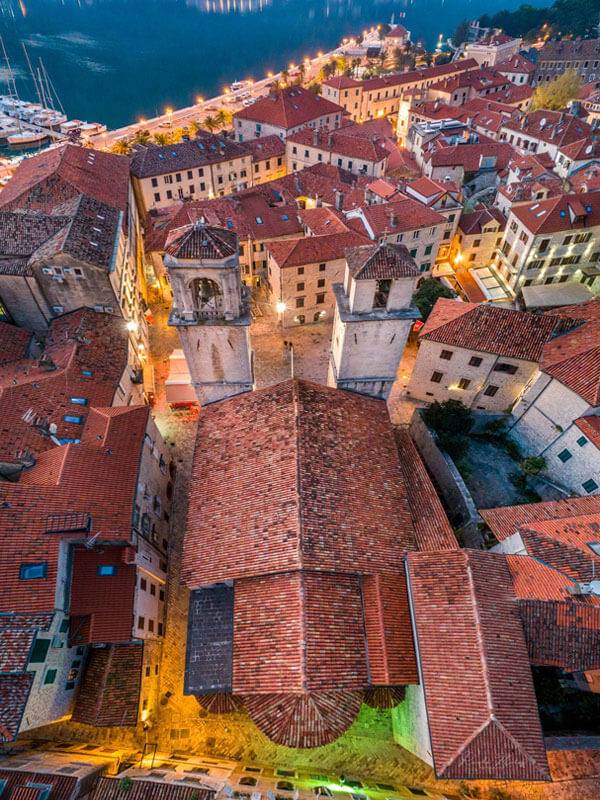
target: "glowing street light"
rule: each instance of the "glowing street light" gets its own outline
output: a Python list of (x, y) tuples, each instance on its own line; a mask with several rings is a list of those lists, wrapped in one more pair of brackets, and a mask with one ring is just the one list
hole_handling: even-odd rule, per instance
[(165, 110), (166, 115), (167, 113), (168, 118), (168, 122), (169, 126), (172, 126), (173, 109), (171, 107), (167, 107)]
[(126, 324), (127, 330), (131, 332), (134, 332), (138, 330), (139, 326), (136, 320), (129, 320)]
[(282, 301), (278, 301), (276, 304), (276, 311), (280, 316), (284, 313), (287, 308), (286, 304)]
[(204, 98), (201, 96), (197, 96), (196, 101), (197, 104), (199, 105), (203, 103), (204, 102)]

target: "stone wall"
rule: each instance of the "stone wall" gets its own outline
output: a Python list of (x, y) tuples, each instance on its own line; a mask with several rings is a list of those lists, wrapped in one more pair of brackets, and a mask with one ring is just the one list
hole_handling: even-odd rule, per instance
[(450, 516), (457, 519), (462, 529), (465, 543), (471, 546), (478, 547), (480, 537), (478, 531), (479, 516), (473, 499), (452, 459), (438, 447), (435, 436), (424, 423), (419, 408), (413, 415), (409, 430), (422, 458), (430, 471), (435, 477), (436, 483), (450, 512)]

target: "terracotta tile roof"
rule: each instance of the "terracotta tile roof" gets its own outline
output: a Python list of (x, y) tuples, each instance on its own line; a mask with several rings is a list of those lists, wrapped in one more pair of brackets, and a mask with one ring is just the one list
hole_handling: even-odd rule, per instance
[(30, 672), (20, 674), (0, 676), (0, 742), (13, 742), (18, 733), (25, 707), (28, 700), (34, 677), (34, 673)]
[(459, 228), (462, 233), (466, 235), (481, 234), (485, 226), (493, 222), (498, 223), (498, 232), (504, 231), (506, 224), (506, 220), (498, 208), (493, 207), (482, 208), (466, 213), (462, 213), (459, 222)]
[(401, 457), (400, 462), (408, 495), (408, 500), (419, 550), (435, 550), (458, 549), (458, 544), (453, 530), (423, 462), (407, 429), (395, 428), (395, 435)]
[(364, 200), (364, 189), (369, 182), (369, 178), (362, 176), (357, 176), (348, 171), (332, 165), (322, 163), (318, 163), (299, 171), (263, 184), (255, 189), (260, 189), (270, 201), (294, 203), (299, 198), (309, 198), (333, 206), (341, 201), (340, 207), (344, 210), (350, 209), (362, 204)]
[(532, 97), (534, 90), (532, 86), (526, 84), (520, 85), (510, 84), (508, 87), (497, 92), (495, 96), (498, 102), (516, 107), (518, 107), (520, 103)]
[[(182, 569), (183, 579), (192, 587), (223, 580), (303, 568), (332, 569), (336, 571), (399, 571), (402, 551), (416, 547), (399, 462), (385, 404), (303, 381), (287, 382), (211, 406), (200, 417)], [(269, 489), (256, 494), (253, 484), (255, 474), (269, 475)], [(248, 471), (240, 471), (238, 454), (243, 452)], [(376, 503), (379, 509), (379, 520), (374, 520), (369, 509)], [(371, 466), (367, 476), (360, 466), (366, 458)], [(245, 504), (232, 503), (232, 497), (249, 497)], [(325, 497), (328, 508), (336, 508), (336, 514), (324, 514)], [(382, 518), (388, 520), (384, 530), (379, 523)], [(209, 517), (204, 511), (209, 505), (212, 511)], [(257, 427), (257, 417), (265, 422)]]
[(568, 591), (569, 587), (573, 588), (574, 584), (572, 579), (548, 565), (542, 563), (529, 555), (507, 555), (506, 560), (511, 573), (514, 593), (518, 599), (531, 600), (573, 600)]
[(192, 140), (161, 146), (153, 144), (136, 146), (134, 154), (131, 160), (131, 174), (140, 179), (190, 169), (197, 168), (221, 162), (240, 159), (248, 154), (249, 148), (226, 137), (199, 130), (198, 135)]
[(0, 322), (0, 366), (12, 362), (25, 358), (29, 346), (32, 339), (32, 333), (28, 331), (4, 322)]
[(329, 79), (322, 84), (325, 86), (329, 86), (335, 89), (345, 89), (357, 87), (362, 85), (361, 81), (356, 80), (348, 76), (343, 75), (341, 76), (336, 76)]
[(298, 217), (297, 203), (285, 201), (280, 194), (277, 202), (271, 202), (268, 193), (269, 182), (259, 187), (228, 197), (185, 203), (179, 210), (155, 231), (149, 246), (156, 250), (164, 250), (167, 242), (172, 235), (177, 237), (177, 231), (199, 221), (207, 225), (226, 229), (241, 239), (267, 240), (296, 234), (301, 235), (303, 230)]
[[(561, 146), (587, 138), (592, 136), (592, 129), (589, 124), (578, 118), (564, 112), (541, 109), (525, 114), (521, 119), (509, 120), (504, 124), (507, 130), (523, 134), (531, 138)], [(522, 87), (530, 90), (530, 87)]]
[(417, 665), (413, 641), (407, 593), (406, 578), (403, 572), (396, 575), (364, 575), (362, 583), (363, 609), (369, 671), (369, 685), (391, 687), (418, 683)]
[(143, 643), (131, 643), (91, 649), (89, 657), (73, 711), (72, 720), (97, 727), (116, 726), (135, 726), (138, 718), (139, 697), (143, 656)]
[(575, 424), (586, 436), (594, 446), (600, 449), (600, 416), (588, 416), (584, 417), (581, 417), (575, 420)]
[(51, 211), (57, 204), (81, 194), (87, 195), (96, 201), (125, 212), (128, 204), (129, 178), (129, 158), (102, 151), (69, 144), (40, 153), (23, 160), (9, 183), (0, 193), (0, 207), (5, 209), (26, 208), (32, 210)]
[(600, 298), (596, 298), (582, 303), (561, 307), (552, 311), (552, 315), (570, 317), (576, 319), (582, 319), (590, 321), (600, 321)]
[(24, 256), (28, 257), (43, 244), (67, 226), (70, 220), (66, 215), (55, 216), (19, 210), (15, 211), (0, 211), (0, 258), (4, 259), (13, 256)]
[(341, 127), (337, 130), (332, 130), (325, 128), (314, 130), (306, 128), (288, 136), (286, 141), (305, 146), (315, 147), (326, 152), (350, 158), (354, 158), (374, 163), (380, 163), (387, 158), (388, 153), (377, 134), (371, 134), (369, 129), (363, 131), (361, 125), (354, 124)]
[(506, 168), (514, 153), (513, 147), (507, 143), (499, 142), (486, 142), (488, 143), (464, 144), (459, 144), (442, 147), (433, 151), (424, 153), (424, 159), (435, 167), (446, 166), (462, 166), (465, 172), (478, 172), (481, 167), (481, 159), (495, 157), (496, 161), (494, 169), (500, 171)]
[(590, 161), (596, 159), (600, 156), (600, 143), (593, 137), (587, 137), (574, 142), (566, 144), (560, 148), (560, 152), (565, 156), (575, 161)]
[(594, 579), (600, 568), (600, 557), (590, 548), (590, 543), (598, 542), (600, 538), (600, 514), (596, 513), (554, 520), (543, 520), (524, 524), (519, 531), (522, 540), (527, 553), (533, 557), (568, 576), (575, 581), (588, 582)]
[(565, 231), (588, 229), (600, 225), (600, 193), (591, 192), (589, 193), (566, 194), (538, 201), (531, 205), (528, 204), (514, 207), (511, 212), (528, 230), (537, 235), (546, 233), (550, 234)]
[(540, 369), (576, 393), (593, 407), (600, 406), (600, 320), (592, 320), (551, 340), (544, 346)]
[(172, 231), (167, 240), (165, 249), (168, 254), (179, 259), (188, 260), (222, 260), (237, 254), (238, 250), (238, 239), (235, 233), (225, 228), (210, 226), (197, 222), (183, 228), (178, 228)]
[(286, 130), (307, 124), (312, 121), (328, 115), (333, 116), (332, 124), (336, 115), (341, 116), (343, 111), (341, 107), (310, 91), (299, 86), (290, 86), (276, 91), (266, 96), (260, 98), (250, 106), (235, 113), (234, 118), (254, 121), (281, 128)]
[(409, 589), (414, 616), (435, 773), (439, 778), (458, 779), (548, 780), (549, 775), (526, 644), (511, 585), (510, 573), (503, 557), (484, 552), (460, 550), (453, 552), (410, 553), (407, 559)]
[(324, 206), (308, 209), (300, 209), (298, 215), (302, 223), (312, 236), (317, 236), (332, 233), (338, 233), (347, 232), (349, 229), (342, 213), (330, 207)]
[[(208, 789), (149, 780), (133, 779), (126, 795), (129, 800), (213, 800), (215, 792)], [(123, 800), (124, 793), (121, 787), (121, 778), (113, 778), (101, 777), (92, 789), (89, 800)]]
[(495, 69), (500, 72), (510, 74), (517, 74), (522, 73), (530, 74), (534, 72), (536, 68), (535, 64), (523, 56), (519, 53), (516, 53), (509, 59), (496, 64)]
[(369, 683), (362, 613), (361, 581), (359, 576), (301, 570), (292, 572), (237, 580), (234, 587), (233, 694), (298, 693), (346, 690), (359, 691)]
[(600, 668), (600, 606), (574, 602), (570, 600), (520, 600), (519, 606), (531, 663), (541, 666), (551, 666), (558, 667), (567, 672), (594, 670)]
[(388, 179), (383, 178), (378, 178), (370, 183), (367, 188), (371, 192), (387, 200), (398, 194), (398, 187), (393, 182)]
[(242, 145), (251, 155), (253, 163), (276, 157), (284, 157), (286, 150), (285, 143), (278, 135), (274, 134), (242, 143)]
[(600, 54), (599, 39), (582, 39), (578, 38), (574, 40), (564, 38), (560, 40), (552, 39), (545, 42), (543, 46), (538, 52), (538, 64), (542, 61), (550, 60), (555, 61), (592, 58), (598, 58)]
[[(0, 769), (0, 780), (6, 781), (6, 786), (4, 791), (3, 800), (13, 800), (18, 797), (22, 800), (31, 800), (28, 795), (15, 794), (21, 791), (27, 783), (53, 786), (46, 800), (72, 800), (79, 779), (74, 776), (58, 775), (45, 772), (37, 773), (24, 770), (10, 769)], [(32, 800), (38, 800), (38, 795), (34, 795)]]
[(411, 198), (403, 198), (387, 203), (377, 204), (363, 207), (362, 212), (375, 236), (379, 237), (386, 233), (399, 233), (442, 224), (446, 224), (446, 219), (436, 211)]
[(10, 674), (25, 673), (29, 660), (29, 656), (33, 642), (38, 631), (45, 631), (49, 629), (52, 619), (52, 613), (44, 614), (17, 613), (0, 613), (0, 674)]
[(363, 695), (359, 692), (349, 692), (322, 692), (305, 695), (299, 694), (258, 694), (244, 698), (244, 704), (248, 713), (259, 729), (273, 741), (286, 747), (305, 748), (320, 746), (334, 741), (353, 723), (360, 709)]
[(587, 497), (575, 497), (564, 500), (509, 506), (480, 510), (480, 514), (491, 530), (498, 541), (502, 541), (517, 532), (522, 526), (536, 521), (565, 519), (588, 514), (600, 513), (600, 496), (591, 496)]
[(479, 68), (481, 69), (455, 75), (433, 84), (429, 88), (430, 91), (436, 91), (451, 94), (455, 91), (462, 88), (471, 88), (476, 92), (480, 92), (488, 90), (493, 87), (506, 87), (509, 83), (508, 79), (504, 76), (494, 71), (487, 68)]
[(438, 300), (420, 334), (420, 338), (467, 349), (491, 353), (501, 356), (535, 362), (540, 360), (544, 347), (561, 324), (561, 320), (555, 317), (511, 310), (488, 304), (465, 303), (460, 301), (442, 298)]
[(340, 233), (331, 233), (320, 236), (310, 236), (298, 239), (288, 239), (280, 241), (274, 241), (267, 244), (267, 249), (279, 268), (293, 267), (339, 259), (343, 259), (348, 248), (355, 247), (367, 241), (367, 237), (353, 231), (346, 230)]
[[(45, 419), (57, 425), (57, 438), (81, 438), (89, 408), (93, 406), (107, 406), (112, 403), (119, 382), (128, 362), (128, 339), (122, 318), (106, 314), (97, 313), (90, 309), (82, 309), (56, 318), (50, 326), (44, 353), (47, 362), (39, 362), (34, 359), (22, 359), (3, 366), (0, 370), (0, 429), (2, 433), (0, 444), (0, 459), (13, 460), (17, 451), (27, 448), (38, 454), (55, 446), (50, 437), (42, 435), (37, 427), (24, 421), (23, 417), (29, 410), (41, 422)], [(82, 423), (77, 424), (63, 420), (66, 414), (82, 417)], [(87, 399), (87, 406), (77, 406), (71, 402), (72, 396)], [(106, 358), (106, 352), (111, 352), (111, 359)]]
[(586, 193), (600, 190), (600, 167), (596, 164), (591, 164), (579, 169), (569, 176), (569, 183), (571, 190), (582, 193)]
[(405, 190), (409, 195), (419, 195), (419, 198), (423, 198), (423, 201), (430, 205), (436, 202), (446, 195), (456, 201), (455, 195), (460, 195), (460, 188), (452, 181), (440, 181), (434, 180), (425, 176), (407, 182)]
[(458, 72), (479, 69), (479, 63), (474, 59), (463, 59), (451, 63), (427, 67), (402, 73), (386, 75), (381, 77), (376, 77), (363, 81), (363, 91), (375, 91), (391, 87), (430, 81)]
[[(0, 599), (0, 611), (43, 613), (54, 609), (59, 550), (63, 535), (59, 534), (62, 515), (69, 521), (72, 514), (78, 519), (92, 519), (94, 531), (101, 532), (101, 540), (107, 544), (128, 544), (131, 538), (133, 504), (137, 489), (138, 470), (149, 411), (147, 406), (127, 406), (113, 409), (92, 409), (80, 444), (69, 444), (57, 449), (65, 452), (64, 461), (55, 485), (49, 484), (43, 459), (23, 475), (19, 483), (1, 483), (0, 494), (3, 510), (0, 520), (0, 532), (5, 540), (3, 558), (0, 562), (0, 581), (6, 590)], [(122, 621), (115, 614), (114, 604), (124, 603), (123, 598), (115, 597), (111, 605), (97, 611), (96, 625), (110, 642), (111, 619), (120, 625)], [(47, 578), (32, 582), (19, 579), (19, 563), (47, 563)], [(98, 474), (104, 477), (98, 482)]]
[(413, 259), (404, 245), (388, 243), (362, 245), (349, 249), (346, 254), (347, 263), (350, 273), (355, 280), (379, 280), (403, 278), (416, 278), (420, 275)]

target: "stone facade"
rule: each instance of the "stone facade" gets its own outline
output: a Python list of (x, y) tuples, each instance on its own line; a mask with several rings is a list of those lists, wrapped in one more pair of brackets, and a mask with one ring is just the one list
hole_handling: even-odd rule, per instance
[(177, 327), (199, 403), (204, 405), (253, 389), (253, 366), (249, 335), (250, 316), (249, 299), (240, 280), (240, 273), (237, 235), (222, 231), (232, 240), (219, 252), (213, 252), (214, 248), (204, 246), (203, 237), (221, 229), (211, 229), (198, 224), (184, 233), (184, 248), (192, 237), (199, 246), (184, 250), (176, 247), (165, 254), (165, 265), (168, 269), (174, 296), (174, 302), (169, 324)]
[(410, 396), (428, 402), (456, 399), (461, 401), (470, 408), (494, 412), (499, 412), (511, 407), (537, 372), (537, 363), (514, 358), (509, 358), (486, 352), (445, 345), (435, 341), (421, 340), (417, 357), (407, 391)]
[[(334, 284), (333, 289), (336, 301), (328, 379), (328, 385), (346, 389), (382, 399), (386, 399), (396, 378), (396, 374), (413, 321), (419, 317), (419, 312), (411, 305), (412, 295), (416, 286), (418, 273), (412, 261), (413, 274), (408, 269), (403, 277), (392, 277), (394, 270), (368, 271), (366, 275), (380, 274), (381, 278), (364, 277), (350, 269), (347, 256), (344, 284)], [(391, 249), (388, 244), (357, 249), (374, 251), (374, 258), (381, 249)], [(410, 258), (405, 248), (400, 247), (406, 254)]]

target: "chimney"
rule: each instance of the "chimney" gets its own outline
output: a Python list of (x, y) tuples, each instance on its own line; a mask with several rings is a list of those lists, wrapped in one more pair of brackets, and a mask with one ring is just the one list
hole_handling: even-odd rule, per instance
[(398, 218), (396, 214), (391, 210), (389, 212), (389, 216), (390, 226), (392, 229), (396, 227), (398, 223)]
[(330, 132), (328, 135), (327, 140), (327, 145), (329, 150), (331, 150), (333, 146), (333, 133)]
[(313, 146), (317, 147), (319, 143), (319, 131), (315, 128), (312, 133), (312, 142)]
[(339, 189), (335, 189), (334, 195), (335, 197), (335, 206), (336, 210), (340, 211), (343, 209), (344, 195)]

